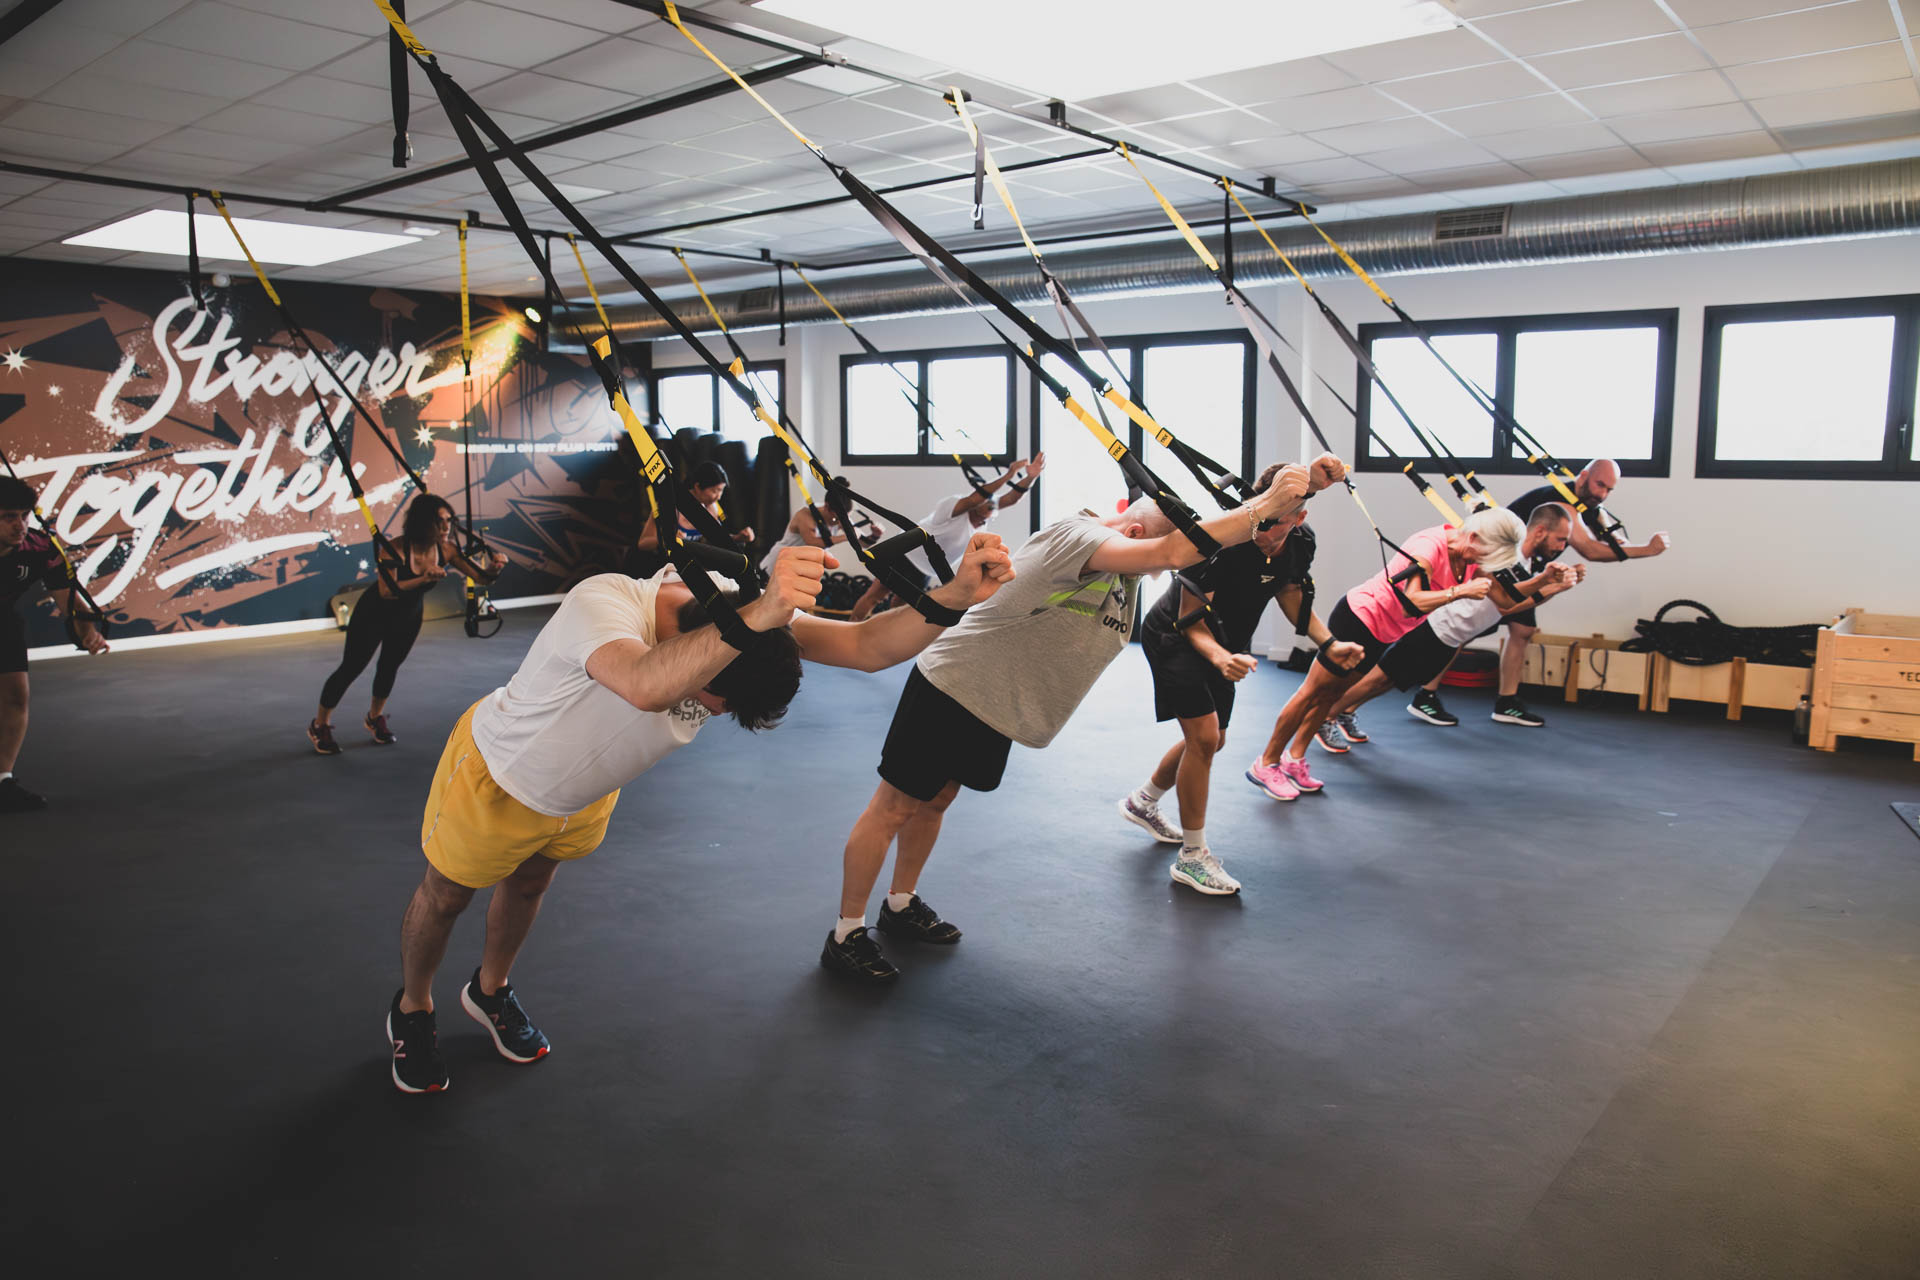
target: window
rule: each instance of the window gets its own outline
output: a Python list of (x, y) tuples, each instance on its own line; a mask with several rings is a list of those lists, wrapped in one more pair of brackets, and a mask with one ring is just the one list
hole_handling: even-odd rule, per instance
[[(1599, 455), (1615, 458), (1628, 475), (1665, 476), (1669, 469), (1677, 310), (1658, 310), (1446, 321), (1428, 325), (1436, 349), (1554, 457), (1576, 467)], [(1357, 455), (1360, 470), (1398, 470), (1407, 458), (1429, 467), (1433, 457), (1407, 424), (1408, 413), (1423, 434), (1472, 469), (1489, 474), (1532, 475), (1536, 469), (1526, 461), (1529, 441), (1481, 404), (1403, 324), (1367, 324), (1359, 330), (1386, 390), (1357, 370)]]
[[(657, 370), (653, 376), (653, 401), (656, 425), (670, 434), (685, 430), (707, 433), (718, 430), (726, 439), (742, 441), (752, 449), (767, 431), (742, 401), (711, 372), (700, 370)], [(746, 370), (748, 384), (758, 391), (769, 413), (777, 417), (784, 402), (784, 362), (778, 361), (749, 363)]]
[(1016, 448), (1012, 354), (1001, 347), (890, 352), (880, 357), (860, 354), (841, 357), (841, 456), (844, 464), (951, 465), (955, 453), (984, 470), (990, 463), (1010, 461)]
[[(1176, 437), (1225, 466), (1247, 475), (1253, 466), (1256, 357), (1252, 341), (1240, 330), (1108, 338), (1113, 354), (1139, 402)], [(1033, 393), (1037, 448), (1048, 456), (1032, 521), (1034, 529), (1085, 508), (1109, 515), (1128, 492), (1125, 477), (1088, 430), (1035, 379)], [(1099, 402), (1110, 428), (1204, 519), (1219, 510), (1184, 467), (1111, 404)], [(1095, 413), (1093, 392), (1052, 357), (1043, 357), (1043, 367), (1066, 384), (1077, 402)], [(1087, 359), (1097, 372), (1111, 372), (1096, 352)]]
[(1920, 478), (1913, 426), (1916, 406), (1916, 334), (1920, 332), (1920, 295), (1707, 308), (1705, 318), (1697, 475), (1705, 477), (1810, 478)]

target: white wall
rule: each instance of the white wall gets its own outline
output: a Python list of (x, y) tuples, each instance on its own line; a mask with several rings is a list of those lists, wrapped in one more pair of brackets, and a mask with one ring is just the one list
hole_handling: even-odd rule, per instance
[[(1920, 241), (1895, 238), (1390, 278), (1386, 286), (1411, 314), (1426, 319), (1666, 307), (1680, 308), (1670, 478), (1626, 478), (1610, 505), (1640, 541), (1656, 530), (1669, 530), (1675, 546), (1665, 557), (1595, 567), (1583, 586), (1554, 603), (1542, 623), (1551, 631), (1626, 636), (1667, 599), (1700, 599), (1736, 626), (1824, 621), (1847, 606), (1920, 616), (1920, 485), (1901, 481), (1694, 479), (1703, 315), (1706, 305), (1920, 292)], [(840, 356), (856, 346), (839, 325), (811, 325), (787, 331), (789, 397), (800, 425), (825, 458), (838, 461)], [(1316, 500), (1313, 521), (1321, 545), (1316, 575), (1325, 604), (1379, 566), (1371, 533), (1345, 494), (1334, 491)], [(1088, 317), (1106, 335), (1232, 327), (1232, 316), (1216, 292), (1089, 304)], [(1273, 286), (1254, 291), (1255, 300), (1305, 348), (1314, 367), (1299, 382), (1312, 386), (1317, 371), (1350, 396), (1354, 369), (1301, 290)], [(853, 468), (849, 477), (907, 515), (918, 516), (959, 487), (949, 467)], [(882, 350), (978, 343), (993, 336), (977, 318), (957, 314), (861, 325)], [(1315, 449), (1270, 373), (1259, 376), (1256, 459), (1310, 453)], [(1371, 472), (1359, 478), (1369, 509), (1393, 537), (1432, 523), (1432, 511), (1399, 476)], [(1349, 325), (1392, 318), (1360, 283), (1330, 280), (1315, 286)], [(1312, 407), (1338, 448), (1352, 454), (1353, 423), (1321, 387)], [(1033, 447), (1024, 373), (1017, 403), (1020, 450)], [(1511, 497), (1534, 483), (1525, 476), (1488, 478), (1496, 497)], [(779, 354), (772, 332), (741, 336), (754, 358)], [(660, 343), (654, 357), (661, 367), (689, 363), (675, 343)], [(1025, 537), (1028, 522), (1022, 517), (995, 526), (1012, 543)]]

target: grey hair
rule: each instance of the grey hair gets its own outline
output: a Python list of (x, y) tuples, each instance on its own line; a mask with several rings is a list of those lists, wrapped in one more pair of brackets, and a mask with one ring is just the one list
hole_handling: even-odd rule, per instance
[(1476, 561), (1483, 570), (1494, 572), (1514, 566), (1521, 559), (1520, 546), (1526, 536), (1527, 526), (1516, 514), (1504, 508), (1490, 508), (1470, 514), (1464, 522), (1463, 529), (1475, 537), (1484, 550)]
[(1176, 527), (1151, 497), (1142, 496), (1131, 503), (1121, 515), (1125, 522), (1139, 522), (1143, 524), (1145, 535), (1149, 538), (1163, 537), (1173, 532)]

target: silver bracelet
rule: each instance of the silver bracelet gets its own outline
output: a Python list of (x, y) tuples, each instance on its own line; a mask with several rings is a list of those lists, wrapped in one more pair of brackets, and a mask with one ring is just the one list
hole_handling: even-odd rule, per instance
[(1248, 517), (1249, 523), (1249, 533), (1250, 539), (1258, 530), (1260, 521), (1253, 503), (1249, 502), (1244, 504), (1242, 509)]

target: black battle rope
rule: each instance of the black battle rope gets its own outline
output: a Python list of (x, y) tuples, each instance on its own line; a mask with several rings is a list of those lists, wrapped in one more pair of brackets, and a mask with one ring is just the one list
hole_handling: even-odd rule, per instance
[[(1706, 605), (1682, 598), (1665, 603), (1651, 620), (1641, 619), (1636, 622), (1637, 636), (1620, 644), (1621, 651), (1660, 653), (1673, 661), (1692, 666), (1718, 665), (1740, 658), (1753, 662), (1804, 668), (1813, 666), (1819, 624), (1766, 627), (1739, 627), (1726, 624)], [(1677, 609), (1691, 609), (1703, 616), (1683, 621), (1666, 621), (1666, 614)]]

